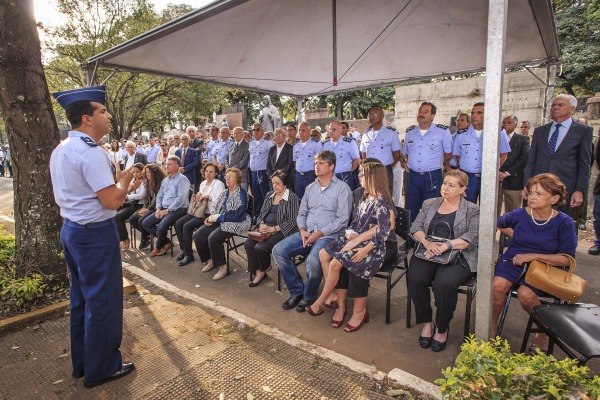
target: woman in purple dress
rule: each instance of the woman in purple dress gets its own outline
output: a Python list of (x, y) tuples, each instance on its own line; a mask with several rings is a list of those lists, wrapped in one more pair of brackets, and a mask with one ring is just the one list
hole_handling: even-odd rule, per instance
[[(359, 205), (358, 216), (352, 223), (346, 234), (331, 242), (326, 248), (322, 249), (319, 255), (323, 266), (325, 281), (324, 288), (319, 298), (310, 306), (306, 306), (306, 311), (311, 315), (315, 316), (323, 313), (322, 308), (334, 290), (340, 277), (340, 270), (344, 267), (355, 279), (350, 279), (351, 286), (348, 297), (354, 297), (354, 306), (353, 313), (344, 330), (351, 333), (370, 320), (366, 307), (366, 300), (369, 282), (381, 267), (385, 256), (386, 248), (385, 242), (390, 232), (391, 223), (390, 218), (390, 209), (393, 205), (388, 183), (387, 172), (382, 163), (367, 163), (362, 164), (359, 171), (359, 178), (361, 185), (365, 190), (363, 198)], [(336, 328), (342, 325), (342, 321), (332, 320), (332, 326)], [(339, 307), (345, 307), (340, 300)]]
[[(568, 254), (575, 258), (577, 240), (573, 220), (567, 215), (556, 209), (565, 203), (566, 191), (565, 185), (553, 174), (546, 173), (537, 175), (529, 180), (527, 184), (527, 189), (529, 193), (527, 208), (519, 208), (498, 218), (497, 227), (512, 239), (505, 253), (499, 257), (495, 270), (493, 284), (493, 305), (492, 322), (493, 330), (492, 338), (496, 333), (496, 325), (504, 304), (509, 289), (523, 271), (523, 264), (537, 259), (552, 266), (569, 266), (569, 259), (561, 254)], [(517, 293), (518, 298), (524, 310), (530, 315), (535, 306), (540, 304), (538, 297), (542, 292), (521, 280)], [(531, 350), (537, 348), (543, 351), (547, 351), (548, 345), (548, 336), (538, 333), (535, 338)]]

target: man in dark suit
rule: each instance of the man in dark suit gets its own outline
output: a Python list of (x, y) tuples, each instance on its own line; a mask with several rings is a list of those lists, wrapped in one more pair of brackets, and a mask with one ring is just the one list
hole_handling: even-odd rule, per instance
[(178, 172), (186, 176), (190, 183), (190, 187), (194, 188), (196, 170), (198, 167), (198, 154), (196, 149), (189, 147), (190, 139), (189, 135), (183, 134), (181, 137), (181, 147), (175, 151), (175, 155), (179, 157), (181, 161), (181, 166)]
[[(530, 178), (541, 173), (551, 173), (555, 175), (566, 185), (567, 191), (566, 205), (560, 209), (570, 215), (571, 208), (579, 207), (583, 201), (583, 193), (587, 190), (590, 176), (590, 164), (592, 148), (592, 128), (574, 121), (571, 116), (577, 105), (577, 99), (573, 96), (564, 94), (556, 97), (552, 104), (551, 115), (553, 122), (539, 127), (534, 130), (533, 138), (524, 173), (524, 186)], [(526, 199), (528, 194), (524, 188), (523, 194)]]
[[(199, 156), (201, 155), (204, 150), (204, 146), (202, 130), (198, 134), (198, 128), (194, 126), (189, 126), (185, 129), (190, 138), (189, 147), (196, 150)], [(202, 178), (201, 173), (201, 163), (199, 160), (195, 173), (195, 177), (194, 194), (198, 191)]]
[(234, 167), (240, 169), (242, 173), (241, 187), (245, 190), (247, 190), (248, 182), (248, 167), (250, 154), (249, 151), (249, 143), (244, 138), (244, 130), (240, 127), (233, 128), (233, 133), (234, 143), (229, 147), (228, 162), (228, 168)]
[[(593, 197), (594, 201), (593, 208), (593, 225), (595, 233), (595, 238), (594, 245), (588, 250), (588, 254), (595, 255), (600, 255), (600, 172), (596, 179), (593, 190)], [(596, 168), (600, 171), (600, 128), (598, 134), (598, 139), (596, 142), (594, 154)]]
[(267, 163), (267, 173), (270, 178), (274, 172), (281, 169), (287, 173), (289, 179), (288, 188), (293, 191), (295, 186), (292, 179), (295, 175), (295, 165), (293, 161), (293, 146), (287, 142), (287, 134), (285, 130), (281, 128), (276, 128), (273, 137), (275, 145), (270, 148)]
[(523, 177), (523, 173), (527, 160), (530, 147), (530, 141), (529, 137), (521, 135), (515, 132), (518, 122), (517, 116), (508, 116), (503, 119), (502, 124), (508, 138), (511, 151), (508, 155), (506, 160), (499, 169), (500, 184), (499, 193), (499, 198), (497, 208), (497, 215), (499, 215), (502, 207), (502, 203), (504, 203), (506, 213), (513, 211), (514, 209), (522, 207), (522, 190), (524, 186)]
[(137, 163), (141, 163), (145, 165), (148, 163), (147, 156), (143, 153), (136, 151), (136, 144), (132, 141), (127, 141), (125, 146), (127, 153), (124, 158), (125, 169)]

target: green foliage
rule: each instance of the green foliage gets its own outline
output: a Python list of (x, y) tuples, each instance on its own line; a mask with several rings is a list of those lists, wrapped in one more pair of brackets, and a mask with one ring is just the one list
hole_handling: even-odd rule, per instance
[(600, 23), (600, 0), (555, 0), (554, 3), (557, 34), (561, 50), (562, 73), (558, 76), (557, 82), (558, 86), (563, 87), (568, 93), (580, 96), (587, 95), (600, 91), (600, 31), (598, 27)]
[[(373, 107), (378, 106), (385, 110), (395, 107), (395, 86), (385, 86), (376, 88), (346, 92), (339, 94), (330, 95), (326, 97), (327, 103), (329, 104), (330, 112), (342, 119), (350, 119), (351, 109), (353, 109), (357, 118), (366, 118), (369, 110)], [(341, 111), (341, 115), (338, 115), (338, 111)]]
[(480, 341), (471, 336), (463, 345), (453, 367), (449, 367), (442, 372), (445, 378), (435, 381), (440, 385), (444, 399), (543, 399), (567, 399), (571, 398), (588, 399), (597, 399), (600, 395), (600, 379), (597, 375), (592, 379), (588, 377), (588, 367), (578, 367), (576, 360), (566, 359), (559, 361), (553, 357), (540, 352), (533, 356), (512, 353), (508, 342), (499, 338), (486, 342)]
[(7, 235), (3, 227), (0, 227), (0, 272), (9, 266), (14, 260), (16, 253), (15, 235)]

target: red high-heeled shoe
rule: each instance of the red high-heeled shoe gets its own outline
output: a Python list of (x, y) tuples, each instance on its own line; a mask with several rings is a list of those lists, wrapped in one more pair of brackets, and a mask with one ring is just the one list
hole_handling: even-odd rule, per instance
[(336, 320), (332, 318), (331, 320), (331, 324), (332, 328), (337, 329), (343, 324), (344, 319), (346, 315), (346, 312), (344, 312), (342, 319), (343, 320)]
[(368, 311), (366, 311), (361, 322), (356, 326), (352, 326), (348, 322), (344, 328), (344, 331), (349, 333), (358, 330), (364, 323), (368, 323), (369, 321), (369, 316)]
[(308, 314), (312, 316), (318, 316), (322, 314), (323, 314), (324, 310), (323, 310), (319, 307), (318, 311), (314, 311), (311, 306), (306, 306), (305, 309)]

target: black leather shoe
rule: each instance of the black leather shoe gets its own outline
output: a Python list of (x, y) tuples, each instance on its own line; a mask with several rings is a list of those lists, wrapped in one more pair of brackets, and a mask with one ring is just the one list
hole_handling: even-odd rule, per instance
[(84, 372), (82, 371), (73, 371), (72, 373), (72, 377), (76, 379), (84, 377)]
[(431, 347), (433, 340), (433, 336), (429, 337), (424, 337), (420, 336), (419, 339), (419, 346), (425, 349)]
[(150, 241), (148, 240), (142, 240), (139, 246), (139, 249), (144, 250), (150, 248)]
[(449, 336), (449, 330), (447, 330), (446, 341), (442, 342), (441, 342), (434, 340), (432, 342), (431, 346), (431, 350), (434, 352), (440, 352), (445, 349)]
[(305, 307), (311, 305), (314, 301), (315, 300), (310, 300), (303, 298), (298, 304), (296, 307), (296, 311), (300, 313), (307, 311), (305, 309)]
[(283, 310), (289, 310), (295, 307), (299, 304), (303, 297), (303, 293), (298, 295), (292, 296), (285, 301), (282, 305)]
[(588, 250), (588, 254), (593, 255), (600, 255), (600, 245), (594, 245)]
[(194, 261), (194, 257), (192, 256), (184, 256), (184, 258), (182, 258), (178, 264), (180, 266), (184, 266), (189, 264)]
[(103, 384), (123, 377), (127, 375), (133, 371), (135, 367), (133, 363), (122, 363), (122, 368), (111, 376), (103, 380), (98, 381), (94, 382), (84, 382), (84, 388), (93, 388)]
[(182, 261), (186, 256), (184, 252), (182, 250), (176, 259), (176, 261)]

